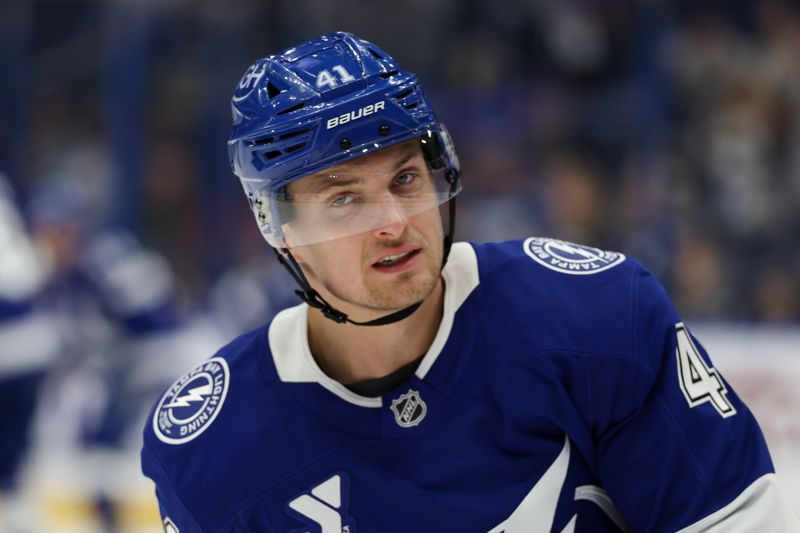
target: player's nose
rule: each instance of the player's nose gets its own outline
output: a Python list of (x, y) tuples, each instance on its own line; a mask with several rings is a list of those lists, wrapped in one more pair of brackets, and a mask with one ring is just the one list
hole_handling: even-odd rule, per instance
[(401, 202), (391, 194), (387, 193), (375, 207), (380, 210), (379, 217), (379, 222), (376, 228), (372, 230), (373, 236), (381, 238), (394, 238), (399, 236), (404, 232), (408, 222), (408, 215)]

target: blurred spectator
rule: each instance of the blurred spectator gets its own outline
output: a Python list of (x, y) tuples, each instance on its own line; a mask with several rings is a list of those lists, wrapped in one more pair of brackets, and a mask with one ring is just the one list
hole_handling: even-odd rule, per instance
[[(193, 296), (202, 294), (206, 283), (201, 251), (205, 244), (202, 232), (206, 226), (201, 219), (202, 207), (198, 191), (194, 190), (195, 178), (198, 174), (196, 159), (189, 151), (186, 145), (175, 140), (156, 138), (152, 144), (145, 169), (143, 194), (144, 204), (144, 225), (141, 233), (153, 246), (167, 257), (182, 282)], [(178, 248), (174, 243), (181, 243)]]
[(550, 233), (557, 233), (559, 238), (570, 241), (604, 247), (607, 242), (610, 201), (606, 194), (603, 181), (588, 160), (574, 153), (562, 151), (550, 157), (545, 170), (545, 204), (551, 224)]
[(679, 241), (679, 246), (675, 258), (675, 285), (679, 296), (675, 302), (676, 307), (689, 316), (709, 319), (718, 316), (723, 312), (730, 301), (727, 292), (731, 289), (730, 284), (724, 277), (724, 261), (715, 243), (701, 233), (687, 232)]
[[(696, 221), (704, 222), (708, 237), (716, 242), (705, 249), (725, 249), (726, 289), (741, 296), (722, 305), (706, 304), (714, 316), (748, 316), (760, 320), (772, 320), (781, 316), (765, 298), (774, 291), (764, 289), (787, 277), (765, 267), (768, 258), (781, 255), (784, 272), (791, 269), (792, 254), (782, 252), (797, 249), (795, 232), (800, 214), (800, 192), (796, 186), (795, 153), (800, 137), (800, 103), (793, 88), (797, 86), (799, 68), (793, 59), (798, 54), (800, 19), (794, 6), (782, 2), (766, 2), (756, 5), (755, 33), (749, 35), (739, 30), (723, 11), (693, 11), (673, 40), (672, 59), (682, 118), (677, 127), (692, 180), (692, 192), (685, 197), (682, 211)], [(699, 250), (696, 245), (686, 242), (681, 245), (685, 254)], [(777, 304), (791, 314), (791, 305)], [(678, 281), (679, 287), (687, 281), (684, 274)], [(796, 310), (792, 319), (799, 319)], [(687, 300), (694, 296), (685, 294)]]
[(800, 290), (798, 286), (796, 276), (781, 268), (767, 268), (760, 271), (758, 276), (754, 283), (753, 294), (751, 300), (753, 304), (753, 316), (760, 321), (779, 323), (788, 323), (800, 316)]

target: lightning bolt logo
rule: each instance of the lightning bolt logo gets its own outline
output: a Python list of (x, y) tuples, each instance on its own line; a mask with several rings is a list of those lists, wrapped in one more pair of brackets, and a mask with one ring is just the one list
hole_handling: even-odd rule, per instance
[(524, 252), (533, 260), (548, 269), (567, 274), (576, 275), (584, 275), (593, 274), (607, 270), (625, 261), (625, 255), (617, 252), (608, 252), (590, 246), (578, 245), (560, 240), (536, 237), (527, 238), (523, 245)]
[(189, 390), (183, 395), (175, 399), (162, 407), (166, 408), (185, 407), (189, 407), (191, 402), (200, 402), (204, 401), (206, 397), (212, 393), (213, 389), (212, 385), (210, 383), (202, 386), (193, 388)]
[(608, 263), (608, 261), (599, 254), (593, 253), (587, 250), (575, 246), (570, 243), (564, 242), (559, 242), (557, 243), (553, 243), (551, 247), (575, 255), (580, 256), (587, 260), (599, 260)]
[(152, 417), (152, 426), (155, 436), (165, 444), (176, 445), (187, 443), (204, 433), (217, 417), (225, 401), (230, 383), (230, 370), (224, 357), (215, 357), (206, 361), (177, 380), (166, 391), (159, 402)]

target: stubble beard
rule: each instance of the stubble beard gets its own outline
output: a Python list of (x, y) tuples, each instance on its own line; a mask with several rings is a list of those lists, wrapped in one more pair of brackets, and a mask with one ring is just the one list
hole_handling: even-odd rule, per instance
[[(441, 219), (437, 219), (439, 230), (430, 238), (425, 238), (414, 231), (413, 235), (408, 233), (396, 242), (384, 243), (384, 247), (396, 246), (406, 242), (419, 242), (422, 246), (420, 261), (411, 271), (403, 272), (392, 277), (367, 270), (362, 276), (363, 283), (360, 289), (354, 292), (352, 286), (332, 283), (323, 285), (331, 295), (343, 302), (363, 308), (383, 313), (403, 309), (426, 299), (437, 287), (441, 274), (443, 255), (443, 246), (436, 244), (444, 242)], [(440, 217), (437, 209), (435, 216)]]
[(428, 256), (424, 258), (424, 265), (412, 272), (401, 273), (391, 280), (382, 280), (370, 279), (365, 281), (361, 291), (355, 295), (348, 295), (346, 290), (339, 290), (335, 287), (330, 287), (329, 290), (333, 296), (343, 301), (368, 309), (381, 312), (400, 310), (425, 299), (433, 292), (437, 285), (440, 275), (440, 266)]
[(401, 274), (390, 284), (383, 283), (378, 286), (365, 285), (366, 300), (364, 306), (374, 310), (387, 311), (402, 309), (425, 299), (433, 292), (438, 282), (439, 272), (433, 265), (427, 264), (424, 272), (418, 273)]

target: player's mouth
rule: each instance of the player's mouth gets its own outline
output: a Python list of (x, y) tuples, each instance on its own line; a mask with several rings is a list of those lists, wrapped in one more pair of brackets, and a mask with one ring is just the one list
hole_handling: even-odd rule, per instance
[(394, 273), (403, 271), (410, 268), (417, 262), (422, 248), (411, 245), (406, 245), (384, 251), (377, 260), (372, 263), (372, 267), (376, 270), (383, 273)]

